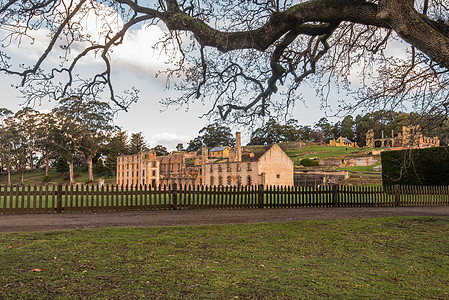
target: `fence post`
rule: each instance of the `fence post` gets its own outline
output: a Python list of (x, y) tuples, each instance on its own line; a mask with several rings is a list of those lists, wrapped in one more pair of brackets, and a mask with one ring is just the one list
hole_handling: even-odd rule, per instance
[(61, 213), (62, 211), (62, 198), (63, 192), (62, 185), (61, 183), (57, 185), (57, 198), (56, 205), (57, 205), (56, 209), (57, 213)]
[(401, 206), (400, 199), (400, 195), (401, 189), (400, 191), (400, 186), (396, 184), (394, 190), (395, 188), (395, 206), (397, 207)]
[(336, 184), (332, 186), (332, 194), (333, 206), (335, 207), (339, 207), (339, 193), (338, 184), (337, 186)]
[(171, 193), (172, 197), (172, 206), (171, 204), (173, 210), (177, 210), (178, 197), (177, 190), (177, 184), (175, 183), (172, 184), (172, 189)]
[(264, 208), (264, 186), (263, 184), (259, 184), (258, 187), (258, 208)]

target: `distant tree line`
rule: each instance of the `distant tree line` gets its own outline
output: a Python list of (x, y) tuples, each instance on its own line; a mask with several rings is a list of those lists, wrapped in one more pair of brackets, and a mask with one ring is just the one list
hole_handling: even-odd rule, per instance
[(449, 144), (449, 120), (445, 116), (432, 115), (434, 116), (422, 115), (414, 112), (408, 113), (385, 110), (381, 110), (363, 115), (357, 115), (355, 118), (350, 115), (345, 116), (342, 120), (334, 123), (329, 122), (327, 118), (323, 117), (312, 126), (307, 126), (299, 125), (297, 120), (291, 119), (281, 123), (274, 119), (270, 119), (262, 126), (253, 130), (249, 144), (256, 145), (262, 145), (282, 142), (305, 141), (328, 143), (330, 139), (335, 139), (341, 136), (356, 142), (360, 146), (366, 146), (366, 134), (368, 130), (373, 129), (376, 137), (380, 137), (383, 130), (385, 137), (391, 137), (392, 131), (395, 136), (402, 131), (402, 126), (420, 125), (423, 130), (423, 134), (431, 137), (438, 136), (443, 146)]
[[(22, 109), (14, 113), (10, 110), (5, 108), (0, 108), (0, 174), (8, 176), (8, 184), (11, 184), (11, 172), (19, 173), (23, 184), (23, 174), (28, 170), (32, 171), (37, 168), (44, 169), (48, 180), (49, 168), (54, 166), (60, 173), (67, 172), (71, 183), (75, 183), (75, 167), (88, 171), (88, 181), (93, 182), (93, 174), (115, 175), (117, 156), (128, 154), (135, 154), (149, 149), (145, 140), (141, 133), (132, 133), (130, 137), (113, 124), (113, 112), (107, 103), (96, 101), (83, 101), (77, 97), (65, 98), (52, 112), (40, 112), (28, 107)], [(158, 145), (154, 149), (158, 155), (165, 155), (169, 152), (164, 146)]]

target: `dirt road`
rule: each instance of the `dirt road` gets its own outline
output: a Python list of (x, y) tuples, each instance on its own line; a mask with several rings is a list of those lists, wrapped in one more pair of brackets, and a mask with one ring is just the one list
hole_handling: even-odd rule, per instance
[(420, 208), (416, 207), (408, 208), (401, 207), (397, 208), (314, 208), (280, 209), (204, 210), (174, 211), (151, 211), (104, 213), (77, 213), (21, 215), (0, 215), (0, 232), (48, 231), (118, 227), (149, 227), (230, 224), (260, 223), (267, 222), (291, 222), (301, 220), (319, 220), (353, 218), (365, 218), (407, 216), (432, 216), (449, 217), (449, 207), (432, 207)]

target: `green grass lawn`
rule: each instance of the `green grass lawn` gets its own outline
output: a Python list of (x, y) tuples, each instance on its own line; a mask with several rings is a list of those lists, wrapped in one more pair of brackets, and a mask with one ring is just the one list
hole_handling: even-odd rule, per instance
[(441, 299), (449, 297), (449, 219), (408, 217), (352, 220), (306, 221), (292, 223), (133, 229), (127, 228), (35, 233), (0, 234), (0, 299), (57, 299), (90, 298), (126, 299), (135, 298), (166, 299), (313, 299), (326, 298), (349, 299)]
[[(355, 172), (374, 172), (372, 168), (381, 164), (380, 162), (378, 163), (373, 165), (365, 166), (357, 166), (343, 167), (336, 169), (339, 170), (345, 170)], [(377, 172), (379, 177), (380, 175), (381, 177), (381, 172)]]
[[(24, 172), (24, 185), (41, 185), (43, 180), (45, 176), (45, 170), (34, 170), (33, 172)], [(59, 173), (54, 169), (49, 169), (49, 175), (52, 181), (47, 184), (59, 184), (57, 183), (68, 184), (69, 182), (68, 173)], [(88, 172), (76, 172), (77, 176), (75, 177), (76, 182), (82, 183), (86, 183), (88, 180)], [(19, 174), (13, 174), (11, 177), (11, 184), (21, 184), (21, 179)], [(116, 184), (116, 177), (110, 177), (105, 178), (105, 182), (109, 184)], [(2, 176), (0, 176), (0, 184), (7, 184), (8, 177), (7, 177), (6, 173)], [(101, 177), (95, 174), (94, 175), (94, 180), (97, 180)]]
[(314, 158), (323, 159), (332, 157), (337, 156), (344, 156), (352, 154), (363, 153), (369, 154), (368, 153), (372, 149), (364, 149), (347, 147), (332, 147), (323, 145), (325, 146), (312, 146), (304, 148), (298, 149), (287, 149), (286, 152), (294, 162), (298, 166), (300, 160), (306, 158)]

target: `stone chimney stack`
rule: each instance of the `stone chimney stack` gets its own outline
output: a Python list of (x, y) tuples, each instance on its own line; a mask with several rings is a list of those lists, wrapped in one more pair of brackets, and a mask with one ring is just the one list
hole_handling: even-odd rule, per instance
[(236, 155), (236, 161), (242, 161), (242, 153), (241, 138), (241, 134), (240, 132), (236, 132), (236, 140), (235, 147), (237, 152)]
[(208, 163), (208, 150), (207, 146), (202, 146), (202, 163), (203, 165)]

